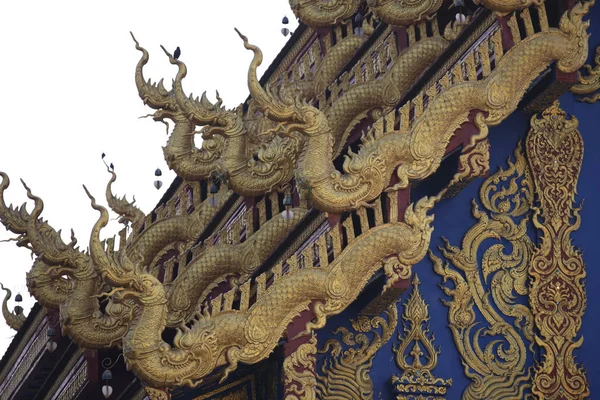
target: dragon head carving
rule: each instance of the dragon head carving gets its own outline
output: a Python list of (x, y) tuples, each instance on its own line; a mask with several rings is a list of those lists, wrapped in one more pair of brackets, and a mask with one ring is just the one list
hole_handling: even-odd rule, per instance
[(242, 34), (236, 29), (236, 31), (243, 41), (245, 48), (252, 51), (255, 54), (249, 68), (248, 77), (248, 84), (250, 92), (258, 110), (264, 113), (267, 118), (279, 123), (270, 133), (275, 133), (281, 136), (294, 137), (294, 132), (300, 132), (305, 135), (310, 136), (321, 135), (328, 131), (328, 124), (327, 119), (323, 112), (312, 106), (307, 101), (297, 97), (293, 98), (288, 91), (283, 88), (276, 90), (268, 85), (264, 89), (261, 85), (257, 76), (257, 68), (261, 65), (263, 58), (262, 52), (258, 46), (250, 44), (247, 37)]

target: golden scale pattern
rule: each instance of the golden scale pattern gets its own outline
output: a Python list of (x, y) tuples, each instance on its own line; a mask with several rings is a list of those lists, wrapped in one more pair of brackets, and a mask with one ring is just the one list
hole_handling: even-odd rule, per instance
[[(577, 4), (562, 16), (559, 29), (548, 27), (543, 6), (536, 2), (541, 30), (534, 33), (528, 11), (520, 14), (526, 30), (520, 36), (515, 14), (510, 20), (516, 45), (504, 55), (499, 34), (491, 35), (476, 61), (474, 51), (431, 88), (400, 109), (381, 116), (357, 154), (350, 153), (340, 172), (333, 164), (336, 139), (326, 115), (311, 104), (277, 88), (262, 88), (255, 73), (262, 60), (262, 52), (241, 34), (245, 47), (254, 54), (248, 73), (248, 84), (256, 112), (275, 127), (265, 132), (253, 132), (240, 107), (226, 111), (220, 98), (214, 105), (204, 97), (185, 96), (181, 83), (187, 72), (186, 65), (165, 52), (178, 71), (172, 90), (143, 78), (143, 69), (149, 59), (148, 52), (136, 43), (136, 47), (142, 54), (134, 79), (143, 102), (157, 111), (151, 115), (155, 121), (175, 123), (164, 153), (168, 164), (181, 177), (191, 182), (208, 179), (216, 173), (230, 189), (248, 198), (283, 190), (294, 177), (305, 203), (308, 195), (312, 206), (322, 211), (337, 213), (355, 210), (361, 219), (361, 234), (355, 238), (352, 222), (344, 224), (347, 245), (342, 247), (341, 232), (329, 232), (316, 242), (320, 255), (317, 263), (311, 250), (292, 257), (272, 269), (273, 284), (267, 285), (266, 274), (245, 282), (205, 304), (190, 328), (182, 327), (171, 346), (162, 341), (161, 333), (169, 323), (170, 292), (147, 267), (174, 240), (185, 244), (198, 237), (219, 209), (193, 192), (194, 213), (177, 212), (189, 208), (186, 198), (142, 219), (126, 200), (116, 203), (109, 183), (106, 198), (125, 221), (133, 221), (135, 234), (127, 239), (123, 233), (118, 251), (114, 251), (114, 238), (102, 243), (98, 236), (108, 220), (108, 212), (92, 199), (92, 207), (101, 213), (90, 238), (90, 254), (80, 251), (74, 236), (68, 245), (41, 216), (44, 203), (26, 186), (28, 197), (36, 203), (32, 212), (6, 205), (3, 197), (10, 180), (0, 173), (0, 221), (17, 236), (17, 244), (31, 249), (38, 258), (27, 280), (31, 292), (42, 304), (60, 308), (64, 331), (85, 348), (100, 348), (122, 344), (125, 361), (141, 380), (157, 388), (202, 384), (202, 378), (218, 367), (226, 366), (223, 379), (241, 362), (253, 364), (267, 357), (295, 316), (314, 302), (315, 321), (307, 325), (307, 331), (323, 327), (328, 316), (342, 312), (357, 296), (373, 274), (383, 267), (384, 261), (394, 256), (407, 269), (422, 259), (430, 242), (432, 216), (427, 214), (440, 197), (421, 200), (407, 209), (403, 222), (384, 223), (376, 217), (375, 227), (366, 222), (366, 203), (378, 201), (394, 173), (400, 182), (392, 190), (406, 187), (411, 180), (425, 178), (437, 170), (451, 136), (473, 110), (483, 111), (474, 118), (483, 138), (488, 127), (499, 124), (512, 113), (532, 81), (553, 62), (565, 73), (577, 71), (587, 58), (587, 22), (583, 21), (594, 1)], [(334, 25), (355, 12), (358, 2), (330, 1), (325, 8), (317, 0), (292, 0), (293, 10), (311, 26)], [(410, 39), (417, 43), (398, 56), (395, 62), (408, 62), (408, 71), (424, 69), (431, 62), (412, 51), (421, 43), (445, 42), (438, 36), (420, 42)], [(96, 299), (107, 283), (111, 288), (107, 309), (102, 312)], [(435, 19), (408, 26), (409, 36), (429, 23), (436, 24)], [(197, 132), (205, 137), (201, 149), (194, 147), (193, 137)], [(219, 206), (225, 203), (231, 192), (222, 189), (218, 195)], [(501, 13), (499, 2), (481, 0), (487, 6)], [(328, 243), (332, 246), (333, 260), (322, 256)], [(195, 307), (201, 299), (188, 299), (189, 307)], [(516, 10), (524, 3), (508, 2)], [(239, 300), (239, 309), (232, 309), (234, 299)], [(482, 75), (477, 74), (476, 64), (481, 63)], [(404, 88), (391, 88), (394, 96)], [(254, 292), (257, 301), (249, 303)]]

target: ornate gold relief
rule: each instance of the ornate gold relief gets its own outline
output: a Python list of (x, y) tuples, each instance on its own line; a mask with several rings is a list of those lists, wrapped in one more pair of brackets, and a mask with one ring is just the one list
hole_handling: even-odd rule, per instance
[(283, 364), (284, 384), (287, 389), (285, 400), (316, 400), (316, 390), (317, 381), (315, 368), (317, 348), (316, 347), (317, 342), (316, 337), (312, 335), (308, 343), (301, 344), (296, 351), (291, 354), (285, 359)]
[[(377, 351), (388, 342), (396, 328), (398, 320), (398, 312), (395, 302), (384, 311), (387, 319), (381, 316), (370, 317), (362, 314), (355, 320), (350, 320), (353, 331), (340, 327), (333, 333), (342, 335), (341, 342), (335, 339), (331, 339), (326, 342), (323, 348), (319, 353), (327, 353), (327, 357), (321, 369), (321, 373), (317, 378), (317, 395), (320, 400), (335, 399), (340, 400), (345, 399), (352, 400), (359, 399), (366, 400), (373, 399), (373, 386), (369, 373)], [(343, 351), (342, 343), (352, 347)], [(373, 335), (371, 340), (368, 334)], [(381, 333), (377, 332), (380, 327)]]
[(515, 11), (519, 10), (524, 9), (533, 5), (538, 6), (542, 6), (545, 0), (474, 0), (475, 4), (480, 4), (489, 9), (497, 12), (501, 14), (506, 14)]
[[(600, 99), (600, 93), (593, 93), (600, 89), (600, 46), (596, 50), (596, 54), (594, 58), (594, 66), (588, 65), (583, 66), (587, 72), (586, 77), (579, 73), (579, 84), (574, 85), (571, 90), (574, 94), (581, 95), (578, 100), (583, 102), (594, 103)], [(585, 95), (592, 95), (590, 96), (583, 96)]]
[(444, 0), (367, 0), (368, 5), (375, 16), (390, 25), (404, 26), (417, 23), (425, 20), (437, 11), (441, 6)]
[(447, 190), (445, 197), (454, 197), (471, 182), (478, 177), (486, 176), (489, 172), (490, 151), (490, 144), (488, 138), (489, 130), (485, 124), (482, 124), (480, 118), (476, 118), (475, 122), (479, 130), (479, 134), (474, 135), (471, 139), (469, 144), (463, 149), (459, 159), (459, 163), (458, 170), (449, 184)]
[(330, 0), (326, 1), (316, 0), (289, 0), (290, 7), (296, 16), (305, 24), (313, 28), (321, 28), (339, 24), (354, 14), (360, 4), (360, 0)]
[(583, 336), (577, 338), (587, 300), (583, 280), (586, 275), (584, 263), (580, 252), (572, 246), (570, 234), (580, 228), (580, 207), (573, 207), (583, 155), (583, 140), (577, 129), (579, 121), (574, 117), (568, 118), (566, 113), (559, 108), (559, 103), (555, 102), (553, 106), (531, 119), (531, 129), (526, 140), (526, 148), (537, 196), (537, 203), (534, 209), (533, 223), (541, 232), (541, 242), (534, 253), (529, 266), (529, 273), (531, 277), (530, 302), (537, 330), (535, 338), (536, 342), (543, 350), (543, 361), (536, 365), (532, 391), (541, 398), (552, 399), (580, 399), (589, 396), (590, 391), (583, 367), (575, 362), (573, 351), (583, 344)]
[[(433, 343), (435, 339), (434, 334), (429, 332), (427, 322), (430, 318), (428, 308), (419, 291), (419, 280), (417, 274), (413, 276), (413, 290), (409, 299), (405, 304), (403, 316), (404, 324), (404, 338), (399, 332), (400, 345), (393, 349), (398, 367), (403, 371), (402, 375), (394, 375), (391, 380), (394, 385), (398, 400), (429, 399), (444, 399), (448, 388), (452, 385), (452, 379), (436, 378), (432, 373), (438, 362), (437, 357), (440, 353), (440, 349), (436, 348)], [(422, 359), (426, 360), (423, 365)], [(408, 360), (412, 357), (412, 362)]]
[[(561, 72), (574, 72), (584, 63), (588, 52), (587, 33), (588, 21), (583, 21), (594, 1), (577, 4), (562, 16), (559, 29), (553, 28), (542, 32), (532, 33), (509, 50), (497, 64), (496, 68), (484, 79), (455, 84), (436, 96), (424, 110), (424, 104), (415, 105), (416, 120), (412, 126), (396, 130), (396, 122), (402, 121), (402, 115), (388, 114), (376, 123), (373, 130), (363, 137), (362, 144), (357, 153), (350, 151), (340, 170), (332, 161), (331, 129), (325, 116), (309, 106), (295, 107), (302, 126), (293, 124), (285, 128), (290, 132), (300, 132), (305, 138), (305, 143), (297, 164), (296, 179), (301, 189), (308, 194), (310, 190), (311, 203), (315, 208), (332, 213), (338, 213), (357, 208), (376, 198), (385, 190), (394, 174), (398, 180), (395, 189), (407, 187), (410, 181), (426, 178), (437, 170), (446, 151), (449, 141), (460, 126), (468, 120), (471, 113), (476, 112), (475, 120), (478, 126), (495, 126), (511, 115), (534, 79), (554, 62)], [(407, 107), (407, 120), (411, 112)]]
[[(528, 264), (533, 251), (533, 245), (527, 234), (528, 213), (533, 199), (533, 192), (525, 159), (520, 146), (515, 151), (515, 162), (508, 161), (509, 166), (505, 171), (501, 169), (486, 180), (480, 190), (480, 200), (483, 210), (473, 201), (472, 215), (479, 221), (465, 234), (461, 249), (446, 242), (445, 248), (440, 248), (444, 256), (455, 268), (451, 268), (430, 252), (436, 273), (442, 276), (444, 283), (449, 279), (455, 284), (453, 289), (443, 287), (444, 292), (453, 299), (443, 302), (449, 309), (449, 325), (464, 365), (466, 374), (472, 381), (463, 394), (463, 399), (523, 399), (525, 390), (531, 387), (531, 374), (525, 367), (528, 355), (527, 345), (522, 336), (533, 343), (533, 317), (529, 308), (517, 302), (518, 297), (527, 295)], [(487, 326), (477, 328), (476, 311), (483, 316)], [(488, 247), (484, 247), (488, 240), (497, 241)], [(484, 336), (492, 336), (493, 340), (487, 340)], [(477, 255), (483, 253), (480, 261)]]

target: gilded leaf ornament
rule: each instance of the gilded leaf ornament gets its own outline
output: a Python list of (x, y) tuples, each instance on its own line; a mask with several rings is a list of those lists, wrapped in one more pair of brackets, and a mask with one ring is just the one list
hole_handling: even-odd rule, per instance
[(594, 103), (600, 99), (600, 92), (596, 92), (600, 89), (600, 47), (597, 47), (594, 59), (594, 66), (586, 65), (584, 67), (587, 73), (585, 75), (580, 72), (579, 75), (579, 83), (573, 86), (570, 91), (577, 95), (581, 95), (577, 99), (580, 101), (590, 103)]
[(577, 184), (583, 157), (583, 141), (578, 129), (578, 120), (574, 117), (569, 118), (556, 101), (553, 106), (531, 119), (531, 128), (526, 141), (526, 148), (537, 196), (534, 211), (533, 224), (541, 231), (541, 241), (532, 256), (528, 271), (531, 277), (531, 286), (529, 297), (537, 331), (535, 341), (542, 349), (542, 361), (536, 365), (533, 380), (533, 393), (541, 398), (552, 399), (580, 399), (591, 395), (583, 367), (575, 362), (574, 351), (582, 345), (583, 337), (578, 335), (587, 299), (583, 280), (586, 275), (585, 266), (580, 252), (571, 245), (571, 233), (577, 230), (581, 224), (580, 213), (581, 207), (574, 206)]
[(315, 391), (317, 383), (315, 367), (316, 361), (315, 357), (317, 352), (317, 343), (315, 335), (311, 335), (308, 343), (301, 344), (296, 350), (285, 359), (283, 364), (284, 384), (286, 388), (286, 393), (285, 400), (316, 400)]
[[(449, 308), (449, 326), (464, 366), (466, 375), (473, 381), (463, 393), (463, 399), (522, 399), (525, 393), (531, 386), (531, 375), (525, 364), (530, 356), (527, 344), (533, 343), (533, 315), (529, 308), (517, 301), (528, 295), (528, 264), (533, 252), (533, 245), (527, 234), (530, 207), (533, 199), (533, 189), (525, 158), (520, 147), (515, 150), (515, 162), (508, 161), (508, 169), (500, 170), (485, 180), (479, 191), (481, 207), (473, 200), (472, 214), (478, 221), (465, 235), (461, 248), (448, 244), (440, 249), (445, 258), (452, 264), (453, 268), (431, 253), (435, 271), (446, 281), (451, 279), (455, 288), (441, 287), (452, 300), (442, 302)], [(477, 314), (481, 315), (486, 323), (483, 327), (478, 327)], [(485, 336), (493, 338), (490, 342)]]
[[(360, 315), (356, 320), (350, 319), (352, 330), (342, 327), (335, 330), (333, 334), (341, 334), (341, 340), (333, 339), (328, 340), (319, 352), (327, 354), (326, 358), (317, 379), (317, 395), (320, 400), (341, 400), (345, 399), (350, 400), (356, 399), (367, 400), (373, 399), (374, 394), (372, 381), (370, 377), (370, 372), (376, 352), (388, 342), (396, 328), (398, 320), (398, 311), (395, 303), (388, 307), (384, 314), (386, 318), (382, 316), (370, 317), (366, 315)], [(349, 346), (344, 351), (343, 344)]]
[(403, 316), (404, 336), (399, 332), (400, 345), (393, 349), (397, 366), (404, 372), (400, 375), (396, 375), (391, 378), (398, 400), (427, 399), (444, 399), (448, 389), (452, 384), (452, 379), (445, 379), (434, 377), (433, 371), (437, 365), (441, 350), (434, 345), (435, 336), (430, 331), (427, 322), (430, 318), (427, 305), (421, 295), (419, 289), (420, 282), (415, 272), (412, 283), (413, 287), (411, 295), (405, 304)]

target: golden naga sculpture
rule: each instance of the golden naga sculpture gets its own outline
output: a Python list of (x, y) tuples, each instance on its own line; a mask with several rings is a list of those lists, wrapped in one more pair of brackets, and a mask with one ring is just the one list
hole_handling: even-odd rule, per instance
[[(17, 212), (7, 212), (13, 209), (0, 202), (6, 227), (21, 236), (17, 239), (20, 244), (29, 248), (38, 256), (31, 271), (27, 275), (27, 284), (31, 293), (43, 306), (60, 309), (64, 325), (63, 331), (82, 347), (94, 349), (114, 346), (119, 343), (133, 317), (133, 310), (129, 305), (115, 304), (110, 300), (102, 313), (97, 298), (103, 285), (102, 281), (88, 255), (75, 248), (75, 239), (68, 245), (61, 241), (60, 234), (39, 218), (43, 209), (43, 202), (27, 189), (29, 198), (35, 200), (35, 208), (30, 216), (23, 207)], [(148, 265), (145, 261), (152, 260), (161, 249), (175, 240), (195, 240), (217, 211), (206, 202), (189, 216), (177, 216), (160, 221), (146, 229), (127, 249), (130, 254), (135, 255), (144, 266)], [(8, 177), (1, 175), (7, 178), (2, 181), (0, 193), (2, 200), (4, 191), (8, 186)], [(227, 191), (221, 191), (218, 195), (223, 196)]]
[(329, 85), (337, 78), (343, 69), (354, 56), (358, 50), (367, 40), (371, 32), (370, 25), (364, 24), (370, 28), (365, 30), (364, 35), (348, 35), (328, 50), (318, 67), (309, 85), (302, 93), (303, 97), (309, 99), (326, 90)]
[(109, 168), (108, 171), (112, 176), (107, 185), (106, 192), (106, 199), (110, 208), (117, 214), (120, 216), (119, 223), (133, 223), (145, 217), (145, 215), (139, 208), (134, 205), (135, 201), (135, 196), (132, 202), (127, 201), (125, 196), (119, 199), (112, 192), (112, 184), (116, 181), (117, 177), (115, 172)]
[[(92, 349), (111, 347), (118, 343), (129, 327), (128, 323), (133, 316), (132, 306), (125, 304), (114, 304), (110, 299), (103, 313), (96, 295), (101, 292), (102, 282), (88, 255), (75, 248), (76, 242), (72, 234), (72, 243), (65, 244), (60, 237), (60, 232), (56, 232), (48, 223), (40, 219), (44, 206), (42, 200), (33, 194), (26, 185), (27, 196), (36, 203), (31, 215), (27, 219), (27, 231), (26, 236), (32, 250), (38, 258), (33, 270), (28, 276), (28, 285), (32, 290), (32, 294), (38, 296), (49, 294), (49, 298), (39, 298), (42, 304), (52, 304), (58, 300), (63, 324), (63, 331), (82, 347)], [(62, 300), (62, 293), (50, 293), (58, 288), (68, 296)], [(42, 272), (39, 267), (48, 267)]]
[[(199, 237), (220, 209), (220, 207), (214, 207), (211, 203), (209, 199), (206, 199), (189, 214), (183, 212), (182, 215), (173, 215), (155, 222), (143, 230), (140, 234), (128, 239), (127, 244), (127, 251), (130, 256), (136, 255), (136, 262), (143, 266), (153, 267), (157, 264), (159, 259), (166, 250), (178, 246), (184, 248)], [(213, 196), (219, 205), (223, 205), (232, 192), (221, 187), (219, 192)]]
[[(593, 93), (600, 89), (600, 47), (598, 47), (595, 54), (594, 61), (595, 66), (587, 65), (584, 66), (587, 72), (585, 76), (579, 73), (579, 83), (570, 88), (574, 94), (582, 96), (578, 98), (578, 100), (592, 104), (600, 99), (600, 93)], [(590, 96), (584, 96), (586, 95), (592, 95)]]
[(168, 302), (163, 284), (150, 274), (145, 273), (128, 259), (125, 253), (105, 249), (99, 238), (100, 230), (108, 223), (108, 212), (91, 197), (93, 208), (100, 212), (100, 217), (93, 229), (90, 241), (90, 255), (108, 283), (115, 288), (109, 293), (116, 302), (132, 300), (139, 304), (140, 310), (123, 340), (124, 355), (127, 365), (139, 378), (153, 387), (198, 385), (203, 377), (210, 373), (218, 366), (226, 365), (225, 377), (241, 362), (252, 364), (266, 358), (277, 344), (292, 319), (313, 302), (316, 321), (308, 324), (307, 330), (323, 327), (327, 317), (341, 312), (356, 298), (373, 274), (380, 268), (383, 259), (398, 254), (406, 265), (412, 265), (422, 259), (429, 244), (433, 217), (426, 214), (440, 197), (422, 199), (417, 205), (408, 209), (405, 216), (405, 222), (380, 225), (367, 231), (358, 237), (329, 264), (325, 259), (319, 268), (291, 268), (257, 296), (256, 301), (248, 308), (248, 298), (241, 298), (239, 310), (231, 308), (235, 291), (225, 295), (225, 309), (210, 316), (203, 315), (189, 328), (185, 327), (176, 334), (173, 348), (162, 340), (161, 335), (166, 326)]
[(371, 134), (364, 137), (362, 146), (357, 154), (350, 153), (343, 166), (343, 172), (337, 171), (332, 161), (333, 154), (331, 129), (325, 116), (317, 109), (309, 106), (295, 107), (297, 123), (282, 127), (285, 132), (298, 131), (305, 136), (305, 143), (298, 162), (296, 177), (298, 184), (310, 194), (311, 205), (323, 211), (338, 213), (358, 207), (376, 198), (388, 185), (395, 170), (399, 182), (395, 187), (407, 187), (410, 180), (426, 178), (437, 170), (450, 139), (461, 124), (467, 121), (470, 113), (476, 109), (475, 125), (482, 131), (501, 122), (515, 110), (519, 101), (533, 80), (554, 61), (563, 72), (574, 72), (585, 62), (588, 47), (586, 30), (590, 23), (581, 21), (595, 2), (594, 1), (578, 4), (561, 18), (560, 29), (552, 28), (532, 35), (517, 44), (506, 53), (495, 70), (486, 78), (480, 81), (460, 83), (437, 95), (410, 131), (392, 131), (379, 135)]
[(5, 291), (6, 291), (6, 295), (2, 303), (2, 313), (3, 317), (9, 327), (17, 331), (21, 328), (26, 318), (26, 317), (23, 313), (22, 307), (18, 306), (15, 307), (15, 312), (11, 312), (8, 308), (8, 300), (10, 300), (12, 293), (10, 289), (6, 288), (0, 283), (0, 288)]
[(196, 260), (192, 260), (179, 274), (166, 291), (166, 296), (169, 301), (169, 312), (167, 316), (167, 326), (178, 326), (188, 321), (198, 311), (199, 307), (213, 290), (223, 283), (231, 281), (237, 285), (246, 282), (275, 250), (279, 243), (294, 229), (307, 213), (306, 209), (296, 208), (291, 210), (294, 216), (288, 221), (279, 214), (266, 222), (260, 229), (244, 242), (234, 245), (223, 245), (210, 248), (201, 254)]
[[(221, 100), (215, 105), (211, 104), (203, 93), (201, 100), (184, 95), (181, 81), (187, 75), (187, 69), (184, 63), (175, 59), (165, 50), (171, 63), (179, 66), (174, 85), (174, 96), (182, 117), (192, 125), (208, 125), (203, 131), (204, 141), (228, 139), (218, 162), (213, 162), (210, 172), (221, 171), (228, 187), (243, 196), (252, 197), (267, 193), (287, 183), (292, 177), (297, 153), (298, 141), (282, 138), (276, 136), (264, 144), (251, 143), (253, 139), (244, 126), (242, 106), (231, 112), (221, 108)], [(187, 151), (192, 151), (193, 141), (188, 128), (182, 130), (177, 123), (164, 152), (171, 154)], [(249, 70), (249, 82), (255, 82), (263, 90), (258, 83), (256, 68), (262, 63), (262, 54), (258, 48)], [(169, 165), (179, 176), (178, 166)], [(203, 176), (195, 175), (196, 179)], [(163, 113), (160, 109), (157, 114)], [(205, 173), (210, 171), (207, 167)]]
[(533, 224), (541, 233), (541, 242), (537, 247), (528, 265), (531, 286), (529, 298), (537, 332), (535, 336), (535, 343), (542, 348), (542, 359), (535, 367), (532, 392), (541, 398), (581, 399), (591, 395), (584, 367), (576, 362), (573, 352), (583, 344), (583, 337), (579, 333), (587, 300), (584, 281), (586, 272), (581, 252), (572, 245), (572, 233), (580, 227), (581, 219), (580, 214), (581, 206), (574, 206), (578, 180), (582, 165), (584, 145), (578, 127), (579, 121), (574, 117), (568, 117), (557, 101), (540, 115), (534, 115), (531, 119), (531, 128), (526, 141), (526, 149), (538, 202), (534, 208)]
[(304, 24), (313, 28), (322, 28), (336, 25), (353, 16), (360, 4), (360, 0), (289, 0), (290, 7), (294, 13)]
[[(335, 330), (335, 334), (341, 333), (341, 341), (351, 347), (343, 351), (342, 343), (335, 339), (329, 339), (318, 353), (329, 353), (319, 375), (316, 390), (319, 399), (323, 400), (334, 399), (362, 399), (366, 400), (373, 399), (374, 394), (372, 381), (369, 374), (377, 351), (390, 340), (396, 328), (398, 320), (398, 311), (395, 303), (388, 306), (384, 313), (387, 319), (382, 316), (370, 317), (366, 315), (361, 315), (355, 320), (350, 320), (353, 331), (342, 327)], [(381, 335), (376, 329), (381, 328)]]
[(375, 16), (390, 25), (400, 26), (404, 26), (420, 22), (431, 16), (441, 7), (443, 0), (367, 0), (367, 4)]
[(195, 127), (193, 123), (179, 108), (172, 90), (167, 92), (161, 80), (158, 84), (153, 84), (150, 80), (146, 81), (143, 75), (143, 67), (148, 63), (149, 55), (147, 51), (139, 45), (135, 37), (131, 34), (136, 45), (136, 49), (142, 52), (142, 57), (136, 66), (135, 80), (139, 94), (145, 104), (157, 110), (152, 116), (154, 120), (166, 123), (167, 118), (174, 123), (174, 129), (164, 150), (165, 159), (169, 167), (176, 172), (178, 176), (185, 180), (194, 181), (208, 178), (215, 169), (215, 163), (221, 154), (225, 143), (221, 138), (203, 141), (201, 150), (196, 148), (194, 142)]
[(475, 4), (479, 4), (493, 11), (497, 12), (501, 14), (507, 14), (517, 10), (525, 9), (533, 5), (541, 6), (546, 0), (474, 0)]
[(43, 307), (54, 309), (59, 309), (60, 305), (66, 302), (70, 293), (74, 291), (76, 283), (73, 279), (67, 275), (60, 275), (57, 268), (52, 269), (41, 260), (36, 259), (30, 271), (26, 275), (27, 286), (30, 293)]
[[(488, 399), (523, 399), (526, 391), (531, 388), (531, 373), (526, 367), (527, 357), (533, 355), (527, 348), (533, 345), (533, 315), (529, 307), (518, 303), (517, 298), (528, 296), (528, 268), (533, 252), (533, 244), (527, 234), (527, 225), (534, 196), (533, 183), (520, 145), (515, 151), (515, 162), (508, 161), (508, 169), (500, 170), (485, 180), (478, 192), (482, 209), (473, 201), (472, 214), (478, 221), (465, 235), (460, 248), (448, 244), (440, 249), (445, 257), (455, 268), (451, 268), (430, 252), (436, 274), (442, 276), (444, 282), (451, 280), (455, 288), (441, 287), (452, 300), (442, 302), (449, 308), (448, 320), (450, 329), (465, 368), (465, 375), (472, 380), (463, 393), (464, 400)], [(501, 239), (507, 242), (508, 246), (495, 242), (488, 247), (486, 243)], [(476, 320), (476, 312), (482, 315), (486, 323)], [(488, 341), (490, 335), (494, 340)]]
[(361, 84), (353, 86), (328, 109), (325, 113), (329, 126), (334, 144), (334, 151), (330, 159), (337, 157), (346, 147), (349, 135), (359, 122), (367, 117), (368, 113), (375, 109), (391, 109), (398, 104), (407, 91), (429, 65), (434, 62), (447, 47), (449, 43), (434, 30), (434, 36), (426, 38), (407, 48), (400, 54), (391, 67), (380, 80)]

